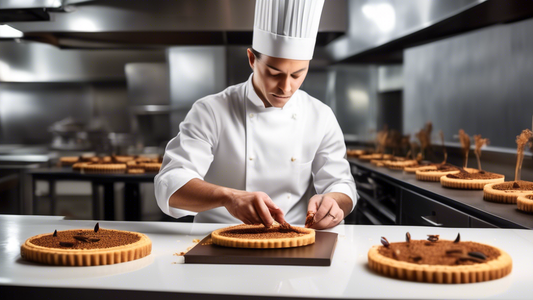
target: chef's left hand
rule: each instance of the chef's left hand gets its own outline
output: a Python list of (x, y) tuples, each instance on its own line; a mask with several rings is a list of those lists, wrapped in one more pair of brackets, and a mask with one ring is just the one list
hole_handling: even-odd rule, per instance
[(326, 194), (317, 194), (312, 197), (309, 202), (308, 207), (308, 212), (315, 213), (313, 225), (309, 228), (318, 229), (325, 229), (333, 227), (339, 224), (344, 218), (344, 212), (339, 206), (337, 202), (333, 197)]

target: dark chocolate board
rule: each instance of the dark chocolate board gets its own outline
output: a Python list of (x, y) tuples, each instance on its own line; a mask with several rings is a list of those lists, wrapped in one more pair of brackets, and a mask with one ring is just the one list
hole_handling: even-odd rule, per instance
[(302, 247), (275, 249), (256, 249), (234, 248), (219, 246), (211, 243), (211, 238), (210, 234), (184, 255), (185, 263), (212, 264), (242, 264), (265, 265), (290, 265), (313, 266), (330, 266), (337, 241), (338, 233), (322, 232), (316, 231), (315, 242), (316, 243)]

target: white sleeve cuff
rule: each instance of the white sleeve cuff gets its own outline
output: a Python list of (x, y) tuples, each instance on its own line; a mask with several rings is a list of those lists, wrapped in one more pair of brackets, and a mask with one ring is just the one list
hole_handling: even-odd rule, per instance
[(190, 211), (176, 208), (169, 206), (169, 199), (175, 192), (192, 179), (197, 178), (203, 180), (197, 173), (181, 168), (176, 168), (162, 174), (158, 174), (155, 178), (155, 194), (158, 206), (166, 214), (175, 218), (180, 218), (189, 215), (195, 216), (198, 213)]
[(351, 186), (353, 185), (346, 183), (339, 183), (341, 184), (336, 184), (326, 189), (323, 194), (334, 192), (342, 193), (348, 196), (352, 201), (352, 208), (350, 212), (352, 212), (354, 209), (356, 205), (357, 201), (359, 197), (356, 192)]

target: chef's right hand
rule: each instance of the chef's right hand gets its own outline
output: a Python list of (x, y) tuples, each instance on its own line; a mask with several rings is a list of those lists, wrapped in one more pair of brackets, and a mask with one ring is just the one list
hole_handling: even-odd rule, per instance
[(224, 204), (224, 206), (231, 215), (247, 224), (263, 224), (267, 227), (273, 226), (272, 225), (275, 220), (282, 225), (285, 221), (283, 211), (276, 205), (266, 193), (262, 192), (251, 192), (236, 190), (232, 190), (227, 200)]

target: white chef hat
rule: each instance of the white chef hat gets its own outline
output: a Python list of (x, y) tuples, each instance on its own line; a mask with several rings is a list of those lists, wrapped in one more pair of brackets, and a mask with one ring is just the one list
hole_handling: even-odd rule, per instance
[(255, 15), (252, 47), (259, 52), (266, 55), (274, 57), (299, 60), (311, 60), (313, 55), (324, 0), (256, 0)]

